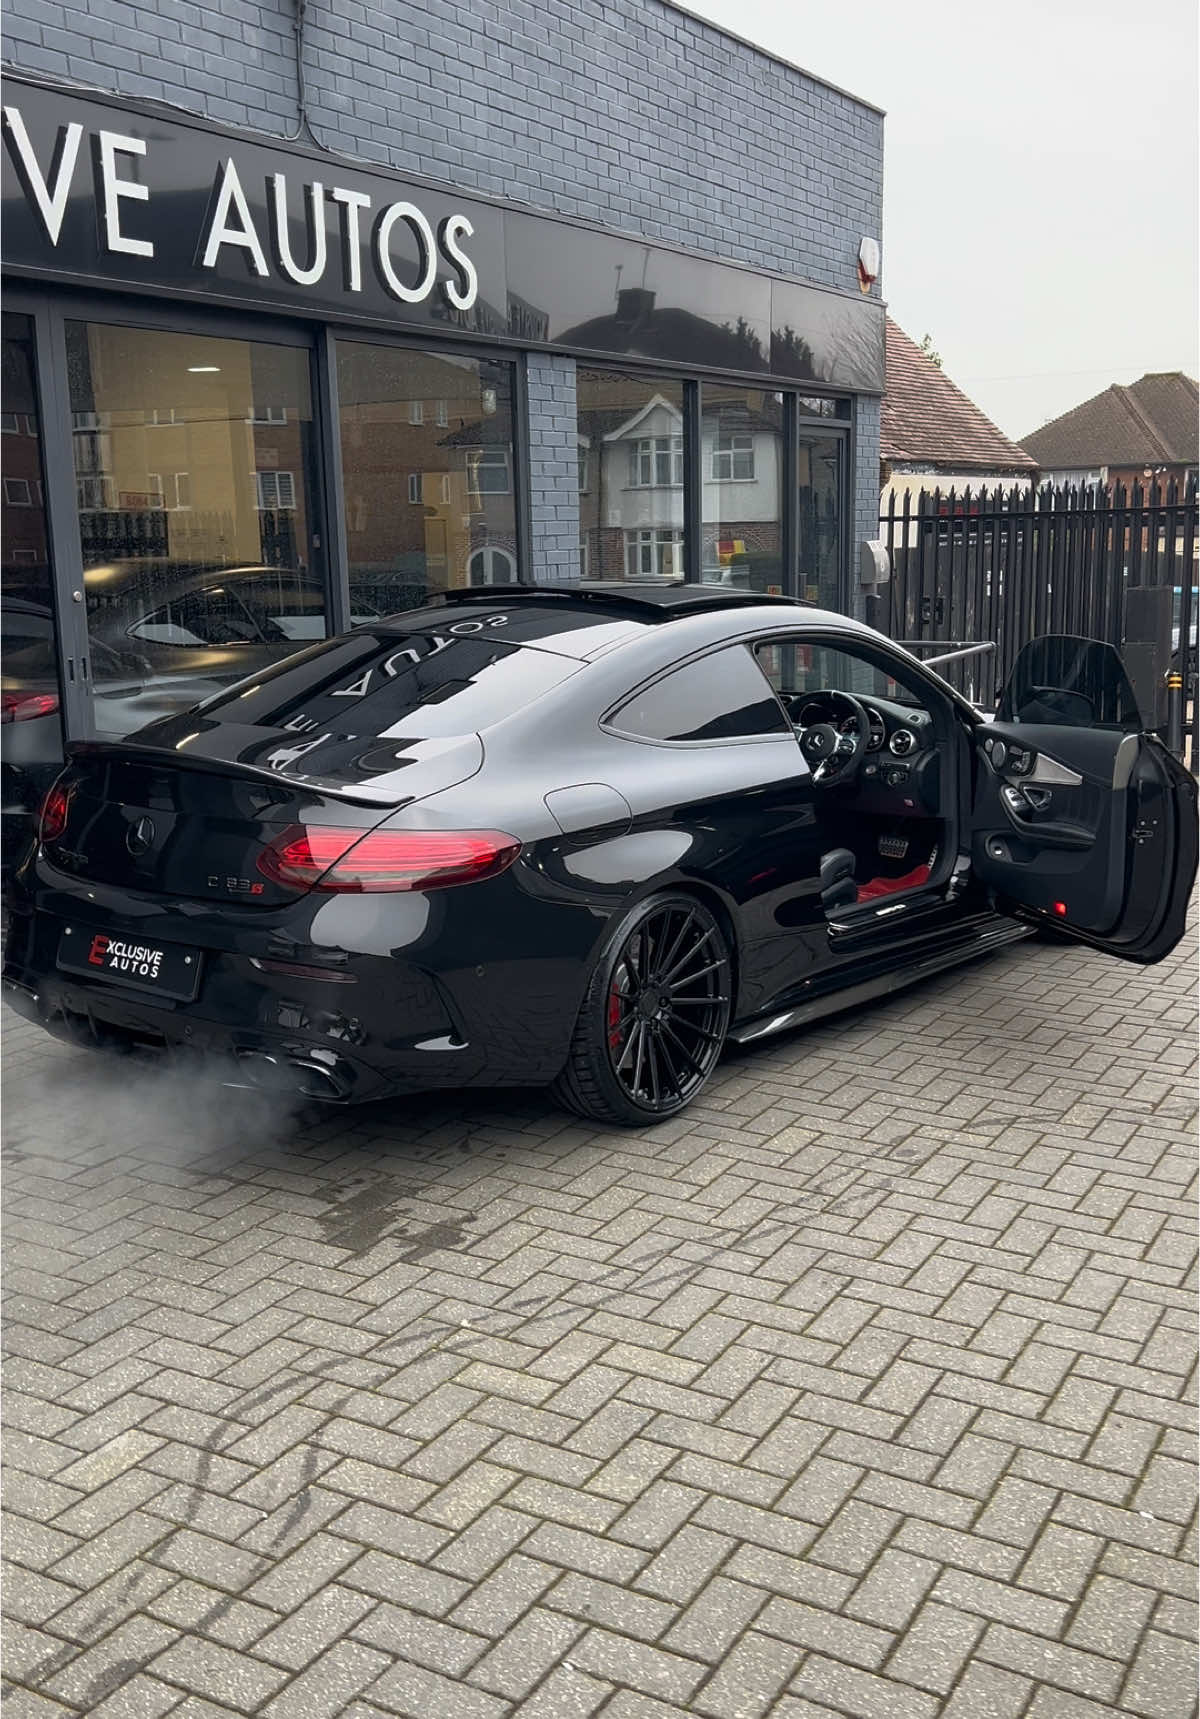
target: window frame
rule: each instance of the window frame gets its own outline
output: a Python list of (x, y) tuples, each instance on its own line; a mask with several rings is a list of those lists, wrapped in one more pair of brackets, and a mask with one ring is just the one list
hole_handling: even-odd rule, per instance
[[(608, 705), (598, 723), (603, 731), (627, 742), (676, 750), (688, 750), (782, 742), (796, 749), (796, 735), (785, 708), (755, 657), (756, 638), (751, 636), (717, 641), (655, 670)], [(744, 652), (752, 669), (761, 679), (765, 693), (775, 700), (779, 713), (781, 726), (778, 732), (751, 735), (702, 737), (697, 739), (666, 739), (635, 733), (617, 726), (617, 718), (633, 701), (673, 675), (708, 660), (719, 653), (737, 650)]]
[[(633, 489), (674, 489), (683, 488), (686, 458), (683, 431), (665, 436), (635, 437), (629, 439), (629, 480), (626, 487)], [(659, 466), (665, 459), (669, 476), (665, 479), (660, 476)], [(649, 476), (642, 476), (643, 469), (649, 472)]]
[[(625, 583), (637, 583), (647, 579), (656, 581), (686, 577), (686, 530), (682, 527), (642, 526), (623, 528)], [(665, 547), (679, 550), (678, 556), (673, 555), (672, 560), (678, 562), (678, 571), (663, 573), (655, 570), (645, 571), (640, 565), (642, 549), (650, 548), (652, 561), (657, 561), (657, 551)], [(635, 556), (639, 564), (631, 573), (630, 568), (631, 551)], [(644, 544), (639, 540), (649, 538), (649, 544)], [(662, 544), (659, 539), (668, 539)]]
[[(512, 495), (512, 478), (508, 448), (494, 445), (463, 449), (467, 455), (468, 483), (469, 492), (481, 503), (487, 495)], [(479, 480), (482, 471), (503, 472), (503, 486), (481, 484)]]
[[(296, 501), (295, 472), (289, 469), (267, 468), (255, 468), (256, 512), (296, 512)], [(271, 479), (275, 495), (275, 501), (264, 501), (264, 479)], [(289, 500), (280, 499), (280, 479), (288, 479)]]
[[(753, 432), (728, 432), (723, 437), (720, 431), (713, 439), (711, 450), (710, 482), (718, 483), (755, 482), (756, 478), (755, 438)], [(734, 469), (739, 453), (749, 455), (749, 472), (739, 473)], [(722, 460), (728, 460), (729, 470), (724, 472), (717, 469)], [(734, 446), (737, 442), (747, 444), (741, 448)], [(721, 447), (722, 440), (726, 441), (730, 446)]]

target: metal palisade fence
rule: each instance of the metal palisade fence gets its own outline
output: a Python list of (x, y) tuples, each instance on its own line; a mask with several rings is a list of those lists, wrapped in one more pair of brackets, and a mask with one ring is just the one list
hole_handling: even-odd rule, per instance
[(1185, 484), (1101, 487), (1016, 487), (885, 496), (879, 526), (892, 566), (890, 581), (871, 602), (867, 620), (924, 658), (987, 646), (938, 664), (940, 672), (982, 708), (993, 708), (1020, 648), (1045, 633), (1067, 633), (1110, 642), (1123, 652), (1149, 725), (1166, 728), (1169, 676), (1181, 676), (1192, 761), (1200, 754), (1196, 725), (1197, 500), (1195, 479)]

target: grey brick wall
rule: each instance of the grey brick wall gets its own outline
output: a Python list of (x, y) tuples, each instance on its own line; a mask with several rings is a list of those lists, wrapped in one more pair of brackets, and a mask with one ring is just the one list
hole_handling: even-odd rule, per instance
[[(657, 0), (307, 0), (305, 65), (309, 114), (315, 138), (331, 148), (392, 167), (832, 286), (852, 290), (859, 237), (881, 232), (882, 123), (879, 113)], [(4, 56), (14, 67), (83, 81), (132, 96), (173, 101), (215, 120), (287, 135), (299, 128), (292, 0), (7, 0)]]
[(527, 362), (529, 414), (532, 572), (535, 579), (547, 582), (579, 578), (578, 448), (576, 412), (576, 370), (573, 358), (531, 352)]
[(169, 101), (217, 122), (252, 127), (280, 136), (296, 133), (298, 118), (293, 0), (216, 0), (203, 4), (185, 0), (18, 0), (4, 15), (4, 60), (15, 69), (85, 83), (132, 97)]

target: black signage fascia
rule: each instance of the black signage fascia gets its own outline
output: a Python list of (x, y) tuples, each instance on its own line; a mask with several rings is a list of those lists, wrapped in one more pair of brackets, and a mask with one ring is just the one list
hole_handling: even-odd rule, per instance
[(7, 76), (3, 84), (3, 206), (5, 267), (17, 274), (206, 301), (416, 334), (438, 334), (681, 366), (724, 374), (769, 375), (855, 392), (883, 392), (883, 305), (554, 216), (535, 213), (245, 132), (232, 132), (155, 107)]

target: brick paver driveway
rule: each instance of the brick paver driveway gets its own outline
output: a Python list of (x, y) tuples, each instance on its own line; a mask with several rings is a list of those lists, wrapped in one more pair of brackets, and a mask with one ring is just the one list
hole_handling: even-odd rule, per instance
[(1147, 972), (1066, 948), (1029, 944), (856, 1015), (733, 1059), (687, 1118), (641, 1135), (595, 1131), (526, 1093), (285, 1116), (246, 1096), (193, 1088), (57, 1046), (10, 1020), (6, 1086), (9, 1719), (79, 1712), (115, 1719), (409, 1715), (413, 1719), (667, 1719), (668, 1715), (949, 1719), (1182, 1719), (1194, 1709), (1194, 1463), (1188, 1386), (1196, 1338), (1187, 1278), (1195, 1243), (1192, 974), (1182, 958)]

